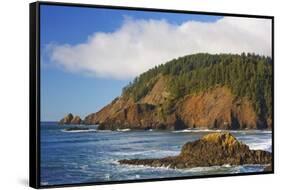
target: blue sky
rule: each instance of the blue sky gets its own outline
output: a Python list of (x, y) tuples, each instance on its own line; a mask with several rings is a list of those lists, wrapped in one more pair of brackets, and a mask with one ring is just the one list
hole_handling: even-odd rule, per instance
[[(117, 61), (118, 55), (114, 55), (113, 43), (125, 34), (123, 30), (115, 31), (121, 28), (131, 28), (143, 31), (152, 26), (159, 25), (159, 34), (165, 35), (161, 28), (176, 34), (174, 31), (180, 31), (177, 27), (189, 21), (198, 21), (190, 27), (197, 28), (203, 27), (201, 23), (214, 23), (222, 17), (201, 15), (135, 11), (89, 8), (69, 7), (49, 5), (41, 5), (41, 23), (40, 21), (41, 41), (41, 121), (57, 121), (70, 112), (83, 118), (88, 114), (97, 111), (121, 94), (122, 88), (130, 82), (137, 74), (121, 77), (131, 72), (125, 65), (121, 70), (119, 75), (105, 67), (96, 69), (95, 67), (102, 67), (101, 63), (106, 63), (112, 61)], [(94, 56), (76, 56), (76, 54), (85, 54), (84, 49), (88, 47), (96, 50), (95, 44), (104, 38), (106, 43), (113, 45), (105, 48), (112, 50), (104, 52), (100, 48), (96, 51), (105, 53), (100, 55), (93, 51)], [(151, 58), (146, 65), (141, 71), (143, 72), (148, 68), (155, 66), (149, 62), (157, 59)], [(53, 43), (57, 54), (48, 52), (48, 47)], [(140, 64), (146, 61), (145, 57), (141, 57), (141, 61), (131, 64)], [(138, 22), (140, 20), (146, 21), (153, 20), (157, 22)], [(160, 44), (158, 49), (162, 49), (159, 54), (164, 51)], [(186, 49), (185, 53), (194, 52)], [(206, 25), (205, 28), (212, 28), (212, 26)], [(81, 51), (80, 44), (85, 48)], [(89, 67), (90, 62), (96, 63)], [(130, 22), (125, 21), (129, 16)], [(165, 22), (158, 22), (164, 18)], [(102, 35), (94, 36), (98, 33), (102, 33)], [(168, 58), (178, 54), (171, 54)], [(168, 61), (166, 56), (162, 60)], [(106, 61), (98, 62), (94, 59)], [(128, 64), (135, 61), (128, 60)], [(115, 65), (118, 71), (118, 62)], [(191, 47), (193, 42), (189, 39)], [(128, 56), (134, 52), (128, 52)], [(124, 59), (126, 59), (126, 54), (123, 55)], [(149, 46), (154, 45), (152, 41)], [(76, 59), (75, 63), (71, 58)], [(79, 65), (81, 59), (81, 69)], [(150, 35), (150, 32), (144, 31)], [(122, 49), (121, 47), (115, 51)], [(108, 59), (112, 56), (112, 60)], [(122, 48), (127, 48), (126, 45)]]
[[(52, 65), (48, 57), (41, 53), (41, 59), (42, 63), (41, 72), (41, 121), (55, 121), (60, 119), (66, 114), (70, 112), (84, 117), (88, 114), (97, 111), (110, 102), (116, 97), (120, 95), (123, 87), (128, 84), (131, 79), (122, 79), (124, 80), (101, 78), (68, 72)], [(125, 16), (129, 16), (135, 19), (165, 19), (174, 24), (179, 24), (187, 20), (213, 21), (219, 18), (218, 17), (190, 15), (183, 14), (157, 13), (138, 11), (114, 10), (105, 9), (85, 8), (56, 6), (41, 5), (41, 48), (43, 52), (47, 44), (52, 43), (60, 43), (75, 44), (87, 40), (88, 36), (96, 32), (113, 32), (116, 28), (120, 26)]]

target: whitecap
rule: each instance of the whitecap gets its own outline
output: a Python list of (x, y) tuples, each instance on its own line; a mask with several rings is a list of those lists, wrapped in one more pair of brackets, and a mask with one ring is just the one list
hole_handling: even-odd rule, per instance
[(84, 133), (91, 132), (95, 132), (98, 130), (94, 129), (90, 129), (84, 130), (86, 129), (82, 130), (84, 129), (80, 130), (69, 130), (71, 131), (64, 129), (62, 130), (61, 131), (61, 132), (72, 133)]
[(257, 135), (243, 136), (237, 137), (238, 140), (243, 142), (244, 143), (248, 145), (251, 150), (259, 150), (272, 151), (272, 139), (270, 135), (264, 134), (266, 135)]
[(232, 130), (216, 129), (183, 129), (185, 130), (181, 130), (171, 131), (174, 133), (187, 133), (191, 132), (189, 133), (204, 132), (225, 132), (236, 133), (247, 134), (251, 133), (258, 134), (260, 133), (265, 134), (270, 134), (273, 132), (269, 130)]
[(180, 150), (146, 150), (144, 151), (140, 151), (124, 152), (112, 152), (111, 155), (122, 156), (133, 156), (137, 155), (147, 157), (152, 157), (159, 156), (157, 157), (171, 156), (175, 156), (179, 154), (180, 152)]
[(110, 174), (105, 174), (105, 179), (109, 180), (111, 178)]
[(90, 167), (86, 164), (87, 165), (81, 165), (80, 168), (84, 171)]
[(130, 131), (132, 129), (126, 128), (124, 129), (117, 129), (117, 131), (123, 132)]
[(48, 182), (41, 182), (41, 185), (46, 186), (44, 185), (48, 185)]
[(258, 164), (252, 165), (245, 165), (233, 166), (228, 164), (220, 166), (201, 167), (185, 168), (171, 168), (170, 165), (167, 166), (153, 167), (145, 165), (137, 165), (119, 164), (120, 168), (120, 170), (124, 172), (129, 171), (136, 171), (149, 170), (153, 170), (164, 171), (162, 170), (174, 171), (182, 173), (192, 173), (198, 175), (200, 175), (206, 173), (210, 173), (214, 172), (215, 173), (220, 172), (226, 173), (224, 172), (230, 173), (234, 173), (253, 172), (257, 171), (255, 172), (263, 171), (263, 168), (267, 165), (256, 165)]
[(266, 142), (262, 143), (264, 142), (258, 143), (259, 142), (255, 143), (249, 143), (248, 146), (249, 146), (251, 150), (263, 150), (271, 152), (272, 150), (271, 140), (268, 140), (268, 142)]
[(181, 130), (171, 131), (174, 133), (184, 133), (189, 132), (193, 133), (200, 132), (221, 132), (224, 130), (219, 130), (205, 129), (183, 129), (185, 130)]

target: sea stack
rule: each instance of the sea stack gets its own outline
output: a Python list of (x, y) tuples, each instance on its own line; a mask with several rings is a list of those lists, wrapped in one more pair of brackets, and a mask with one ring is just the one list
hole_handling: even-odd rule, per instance
[(233, 165), (256, 164), (272, 164), (272, 156), (270, 152), (259, 150), (250, 150), (248, 146), (237, 140), (232, 134), (228, 133), (212, 133), (202, 137), (202, 138), (193, 142), (189, 142), (185, 144), (182, 148), (181, 153), (177, 156), (161, 158), (151, 159), (142, 159), (120, 160), (119, 161), (120, 164), (138, 165), (144, 165), (154, 167), (166, 167), (182, 169), (184, 168), (199, 167), (204, 167), (226, 165), (224, 164)]
[(82, 123), (82, 119), (78, 116), (77, 116), (73, 117), (73, 119), (71, 120), (71, 124), (81, 124)]
[(74, 114), (70, 113), (68, 114), (63, 118), (59, 121), (60, 126), (61, 125), (76, 124), (80, 124), (82, 123), (82, 119), (78, 116), (74, 116), (72, 115)]

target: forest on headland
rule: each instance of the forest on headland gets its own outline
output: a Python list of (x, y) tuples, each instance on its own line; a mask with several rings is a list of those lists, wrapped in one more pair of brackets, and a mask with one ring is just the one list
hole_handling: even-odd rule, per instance
[(185, 95), (197, 93), (208, 89), (217, 85), (226, 86), (230, 88), (233, 94), (239, 97), (247, 97), (252, 101), (255, 110), (257, 114), (265, 113), (270, 118), (272, 114), (272, 58), (248, 53), (249, 54), (242, 53), (241, 55), (235, 54), (217, 54), (215, 55), (204, 53), (199, 54), (189, 55), (175, 59), (155, 67), (135, 78), (134, 81), (127, 86), (123, 88), (123, 96), (132, 96), (136, 102), (145, 96), (146, 96), (153, 87), (159, 74), (166, 76), (170, 76), (173, 80), (169, 80), (168, 87), (172, 95), (170, 101), (174, 101), (185, 96)]

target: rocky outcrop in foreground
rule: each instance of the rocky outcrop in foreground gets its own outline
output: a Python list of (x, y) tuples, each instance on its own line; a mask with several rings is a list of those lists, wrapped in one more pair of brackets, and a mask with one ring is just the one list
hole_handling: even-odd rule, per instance
[(182, 148), (181, 153), (177, 156), (161, 158), (149, 159), (141, 159), (121, 160), (117, 161), (121, 164), (138, 165), (142, 165), (154, 167), (166, 167), (182, 169), (182, 168), (201, 167), (216, 166), (228, 164), (231, 165), (256, 164), (271, 164), (272, 160), (272, 157), (270, 152), (259, 150), (250, 150), (248, 146), (238, 141), (232, 134), (228, 133), (213, 133), (204, 136), (200, 139), (193, 142), (189, 142), (185, 144)]
[(76, 124), (82, 124), (82, 119), (78, 116), (72, 116), (74, 115), (70, 113), (67, 115), (59, 121), (60, 126), (61, 125)]

